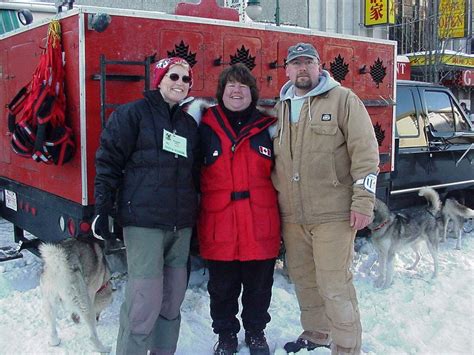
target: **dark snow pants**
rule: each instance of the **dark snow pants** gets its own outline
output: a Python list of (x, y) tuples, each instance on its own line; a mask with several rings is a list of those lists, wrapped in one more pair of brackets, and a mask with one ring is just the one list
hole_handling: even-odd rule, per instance
[(191, 233), (191, 228), (182, 229), (175, 232), (155, 229), (136, 227), (125, 227), (123, 231), (127, 254), (128, 272), (128, 281), (125, 295), (125, 299), (120, 312), (120, 325), (116, 353), (120, 355), (145, 354), (174, 354), (178, 338), (180, 326), (180, 307), (183, 300), (187, 285), (187, 263), (188, 259)]
[(239, 310), (239, 305), (238, 301), (243, 285), (242, 298), (242, 312), (241, 316), (244, 329), (248, 331), (260, 331), (265, 329), (266, 325), (271, 319), (268, 310), (270, 304), (274, 269), (276, 259), (268, 259), (266, 260), (242, 261), (208, 261), (209, 274), (208, 289), (210, 296), (210, 310), (213, 330), (215, 334), (228, 333), (238, 333), (240, 329), (240, 324), (236, 316)]

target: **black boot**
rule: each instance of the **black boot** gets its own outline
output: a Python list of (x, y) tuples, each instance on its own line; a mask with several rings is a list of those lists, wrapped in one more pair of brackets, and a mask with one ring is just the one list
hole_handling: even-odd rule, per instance
[(234, 333), (221, 333), (220, 335), (219, 333), (219, 338), (218, 342), (215, 347), (214, 351), (214, 355), (232, 355), (236, 353), (237, 353), (237, 348), (238, 344), (237, 335)]
[(284, 347), (285, 351), (289, 354), (290, 353), (294, 353), (298, 352), (303, 349), (306, 349), (307, 351), (311, 351), (317, 348), (318, 347), (324, 347), (328, 348), (331, 346), (324, 344), (318, 344), (306, 339), (304, 339), (300, 337), (295, 341), (286, 343)]
[(270, 350), (263, 331), (245, 331), (245, 341), (249, 348), (251, 355), (270, 355)]

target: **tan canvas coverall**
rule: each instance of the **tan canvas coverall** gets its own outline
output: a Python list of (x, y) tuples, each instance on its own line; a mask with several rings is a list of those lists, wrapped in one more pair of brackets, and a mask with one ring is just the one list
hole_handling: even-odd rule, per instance
[(272, 177), (278, 195), (282, 221), (283, 238), (286, 246), (289, 274), (295, 285), (301, 312), (301, 321), (304, 331), (316, 331), (330, 335), (334, 343), (342, 347), (353, 349), (354, 353), (360, 353), (361, 337), (361, 325), (356, 295), (350, 270), (355, 232), (349, 225), (350, 210), (371, 216), (375, 195), (359, 185), (353, 185), (355, 181), (377, 172), (379, 163), (378, 146), (370, 118), (360, 99), (348, 89), (338, 86), (320, 95), (306, 98), (297, 123), (290, 123), (289, 99), (278, 104), (278, 123), (273, 139), (276, 165)]

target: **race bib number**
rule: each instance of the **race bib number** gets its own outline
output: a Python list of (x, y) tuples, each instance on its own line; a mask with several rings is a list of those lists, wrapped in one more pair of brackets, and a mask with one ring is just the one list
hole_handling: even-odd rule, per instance
[(163, 150), (182, 156), (187, 158), (187, 139), (165, 129), (163, 131)]
[(377, 176), (374, 174), (368, 174), (364, 179), (364, 181), (363, 185), (366, 190), (370, 192), (375, 194), (376, 190), (377, 180)]

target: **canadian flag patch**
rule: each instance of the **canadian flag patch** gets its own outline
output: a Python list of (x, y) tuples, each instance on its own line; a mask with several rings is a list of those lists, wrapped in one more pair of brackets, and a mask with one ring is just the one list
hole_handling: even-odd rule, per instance
[(272, 156), (271, 149), (261, 146), (259, 146), (259, 152), (264, 155), (268, 157), (271, 157)]

